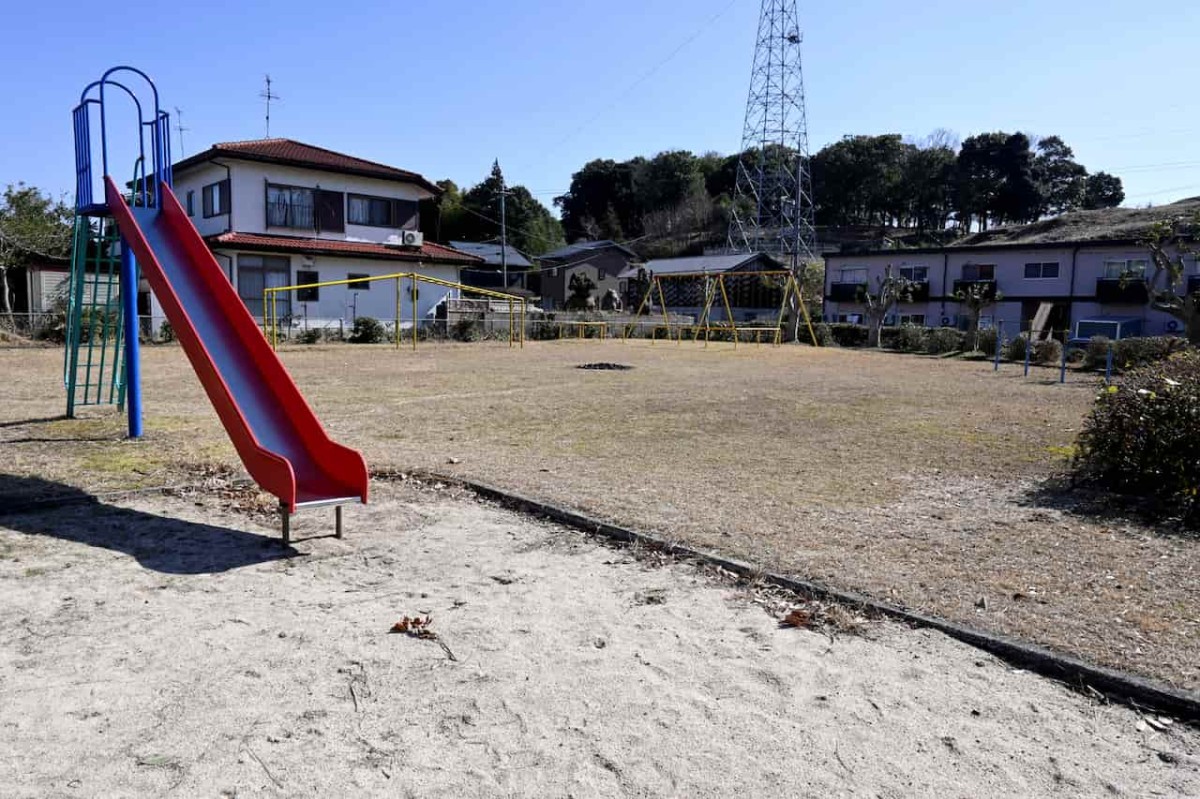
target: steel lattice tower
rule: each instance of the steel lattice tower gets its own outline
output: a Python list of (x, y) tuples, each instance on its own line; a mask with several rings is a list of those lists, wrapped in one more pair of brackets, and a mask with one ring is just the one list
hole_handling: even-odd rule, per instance
[(794, 270), (806, 262), (816, 260), (816, 246), (801, 52), (802, 37), (796, 0), (762, 0), (736, 183), (735, 198), (728, 234), (728, 248), (734, 252), (764, 252), (774, 255)]

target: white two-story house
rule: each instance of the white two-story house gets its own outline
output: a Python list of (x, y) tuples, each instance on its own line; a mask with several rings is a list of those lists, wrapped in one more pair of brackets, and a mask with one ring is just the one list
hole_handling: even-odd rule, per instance
[[(174, 165), (174, 192), (254, 316), (262, 318), (264, 288), (412, 272), (458, 283), (460, 267), (482, 264), (482, 258), (423, 240), (419, 230), (418, 201), (436, 196), (440, 189), (419, 174), (287, 139), (275, 138), (217, 144)], [(397, 282), (379, 280), (278, 293), (276, 312), (300, 325), (350, 324), (356, 317), (369, 316), (385, 321), (396, 318)], [(426, 320), (451, 289), (419, 282), (417, 294), (417, 321)], [(412, 322), (410, 286), (403, 281), (402, 326)]]

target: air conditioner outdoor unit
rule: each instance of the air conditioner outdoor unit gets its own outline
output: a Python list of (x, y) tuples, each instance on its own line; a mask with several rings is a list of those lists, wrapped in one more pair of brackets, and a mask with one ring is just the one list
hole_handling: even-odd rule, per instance
[(419, 247), (423, 246), (423, 233), (419, 231), (403, 231), (401, 235), (402, 244), (407, 247)]

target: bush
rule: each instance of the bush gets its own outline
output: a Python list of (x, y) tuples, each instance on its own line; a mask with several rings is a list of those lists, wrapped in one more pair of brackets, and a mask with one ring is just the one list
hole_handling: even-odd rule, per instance
[(897, 348), (905, 352), (916, 353), (924, 352), (930, 330), (922, 326), (906, 325), (899, 328), (899, 333), (896, 344)]
[(1063, 347), (1060, 342), (1052, 338), (1049, 339), (1034, 341), (1031, 354), (1031, 361), (1040, 365), (1058, 365), (1061, 361)]
[(1106, 336), (1094, 336), (1089, 339), (1085, 349), (1082, 364), (1083, 368), (1089, 370), (1100, 370), (1105, 369), (1108, 350), (1112, 341)]
[[(815, 335), (818, 345), (824, 347), (831, 346), (834, 342), (829, 324), (824, 322), (817, 322), (812, 325), (813, 334)], [(812, 338), (802, 333), (799, 340), (803, 343), (811, 344)]]
[(169, 321), (163, 321), (160, 326), (158, 338), (160, 342), (167, 343), (174, 342), (176, 338), (173, 328)]
[(1123, 370), (1163, 360), (1187, 348), (1186, 339), (1172, 336), (1158, 336), (1156, 337), (1137, 337), (1119, 340), (1114, 343), (1114, 367)]
[(862, 347), (866, 345), (868, 337), (868, 331), (865, 326), (845, 323), (829, 324), (830, 336), (835, 344), (842, 347)]
[(322, 331), (318, 328), (311, 328), (301, 331), (297, 336), (297, 341), (302, 344), (312, 345), (319, 343), (322, 339)]
[(350, 343), (363, 344), (374, 344), (383, 342), (387, 339), (385, 327), (375, 318), (364, 316), (359, 316), (355, 320), (348, 338)]
[(1003, 356), (1008, 360), (1016, 362), (1023, 362), (1025, 358), (1028, 348), (1028, 339), (1025, 334), (1019, 334), (1006, 342), (1004, 346)]
[(984, 353), (990, 357), (994, 355), (996, 349), (998, 334), (997, 328), (993, 328), (979, 329), (974, 339), (976, 350)]
[(1200, 354), (1192, 350), (1163, 361), (1132, 369), (1116, 384), (1102, 390), (1082, 428), (1075, 467), (1080, 476), (1109, 490), (1156, 499), (1172, 510), (1185, 509), (1194, 519), (1200, 487), (1200, 460), (1194, 443), (1200, 438)]
[(964, 333), (954, 328), (940, 327), (928, 331), (925, 341), (925, 351), (930, 354), (943, 354), (963, 351), (966, 347), (966, 337)]
[(473, 342), (482, 340), (483, 336), (483, 327), (481, 322), (467, 318), (463, 318), (455, 322), (451, 330), (451, 336), (454, 340), (464, 342)]

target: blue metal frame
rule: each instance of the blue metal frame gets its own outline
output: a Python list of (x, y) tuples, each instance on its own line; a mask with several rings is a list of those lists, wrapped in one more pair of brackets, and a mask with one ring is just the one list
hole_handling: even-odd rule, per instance
[[(121, 91), (133, 101), (138, 117), (138, 155), (135, 161), (131, 204), (146, 208), (161, 208), (160, 186), (172, 187), (173, 183), (169, 114), (161, 109), (157, 88), (146, 73), (134, 67), (120, 65), (109, 69), (97, 80), (87, 85), (81, 93), (79, 103), (73, 110), (76, 182), (76, 214), (90, 216), (109, 216), (105, 198), (94, 198), (91, 123), (91, 106), (98, 106), (100, 121), (100, 149), (102, 176), (110, 176), (107, 147), (107, 123), (106, 90), (108, 86)], [(139, 438), (143, 432), (137, 304), (139, 279), (136, 261), (126, 241), (122, 237), (120, 276), (123, 332), (125, 341), (125, 393), (128, 415), (128, 430), (130, 438)], [(148, 118), (137, 93), (111, 76), (124, 72), (131, 73), (148, 85), (153, 98), (153, 113)], [(147, 179), (146, 133), (150, 136), (150, 180)]]

